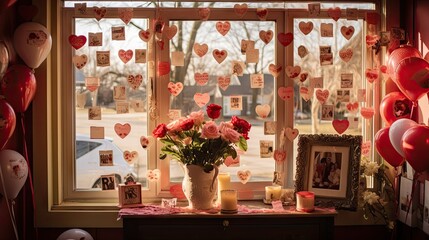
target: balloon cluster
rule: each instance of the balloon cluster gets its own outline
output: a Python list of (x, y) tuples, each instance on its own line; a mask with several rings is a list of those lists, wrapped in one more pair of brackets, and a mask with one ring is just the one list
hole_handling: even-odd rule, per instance
[(375, 137), (375, 145), (378, 153), (390, 164), (395, 167), (400, 166), (406, 159), (416, 172), (421, 172), (429, 170), (429, 155), (426, 153), (429, 148), (429, 127), (418, 124), (413, 120), (418, 107), (418, 100), (429, 92), (429, 62), (423, 59), (419, 51), (411, 46), (401, 46), (391, 53), (387, 62), (387, 73), (392, 81), (396, 84), (398, 90), (385, 95), (380, 104), (380, 115), (388, 126), (378, 131)]

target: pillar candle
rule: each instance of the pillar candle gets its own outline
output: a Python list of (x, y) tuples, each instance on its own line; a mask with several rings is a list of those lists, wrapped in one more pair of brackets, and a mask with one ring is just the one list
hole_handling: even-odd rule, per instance
[(237, 192), (238, 191), (229, 189), (230, 190), (222, 190), (221, 193), (220, 197), (221, 199), (221, 212), (226, 213), (236, 213), (237, 211)]
[(272, 186), (266, 186), (265, 189), (265, 200), (271, 201), (280, 200), (282, 191), (282, 187), (278, 185), (274, 185)]
[(230, 173), (224, 172), (218, 174), (218, 202), (220, 199), (222, 189), (223, 190), (230, 189), (231, 182), (230, 177)]
[(310, 212), (312, 212), (314, 209), (314, 193), (312, 192), (306, 191), (303, 191), (296, 193), (296, 207), (297, 211)]

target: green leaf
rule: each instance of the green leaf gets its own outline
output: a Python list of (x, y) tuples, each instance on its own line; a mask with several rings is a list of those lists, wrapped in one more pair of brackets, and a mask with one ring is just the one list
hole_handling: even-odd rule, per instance
[(163, 160), (167, 157), (167, 154), (165, 153), (160, 153), (159, 156), (160, 159)]
[(244, 151), (247, 151), (248, 147), (246, 139), (242, 136), (241, 135), (238, 143), (239, 148)]

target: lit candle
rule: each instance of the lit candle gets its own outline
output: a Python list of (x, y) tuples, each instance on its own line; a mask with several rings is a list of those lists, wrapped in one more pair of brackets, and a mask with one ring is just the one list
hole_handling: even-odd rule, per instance
[(296, 207), (297, 211), (307, 212), (311, 212), (314, 211), (314, 192), (302, 191), (297, 193), (296, 194)]
[(270, 201), (280, 200), (282, 191), (282, 187), (278, 185), (274, 185), (272, 186), (266, 186), (265, 189), (265, 200)]
[(224, 213), (236, 213), (237, 211), (237, 192), (238, 191), (229, 189), (230, 190), (222, 190), (221, 193), (220, 197), (221, 199), (221, 212)]
[(217, 192), (218, 199), (218, 203), (220, 201), (221, 191), (224, 190), (232, 188), (230, 186), (231, 181), (230, 178), (230, 173), (224, 172), (218, 174), (218, 194)]

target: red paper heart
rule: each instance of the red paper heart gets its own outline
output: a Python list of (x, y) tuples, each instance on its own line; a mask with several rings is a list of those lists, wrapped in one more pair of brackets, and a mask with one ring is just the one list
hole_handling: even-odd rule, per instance
[(231, 81), (231, 77), (227, 76), (219, 76), (217, 80), (218, 80), (218, 85), (221, 89), (225, 91), (228, 87), (229, 86)]
[(114, 129), (116, 133), (119, 137), (123, 139), (124, 138), (130, 133), (131, 129), (131, 125), (127, 123), (125, 124), (116, 123), (114, 127)]
[(366, 69), (365, 74), (366, 78), (368, 82), (372, 83), (377, 80), (378, 80), (379, 76), (378, 71), (378, 69)]
[(274, 153), (274, 159), (276, 162), (280, 162), (280, 163), (285, 161), (286, 157), (286, 151), (280, 150), (275, 150)]
[(207, 104), (208, 103), (210, 99), (210, 95), (207, 93), (195, 93), (194, 96), (194, 100), (196, 103), (200, 108)]
[(313, 29), (313, 22), (305, 22), (301, 21), (298, 26), (299, 26), (299, 28), (303, 34), (308, 35)]
[(349, 121), (346, 119), (342, 119), (344, 120), (333, 120), (332, 124), (335, 130), (340, 134), (344, 133), (348, 128), (349, 126)]
[(316, 90), (316, 97), (322, 105), (323, 104), (324, 104), (327, 100), (329, 96), (329, 90), (323, 90), (320, 89)]
[(374, 109), (369, 107), (362, 107), (361, 109), (361, 113), (362, 117), (364, 117), (366, 119), (371, 119), (374, 115)]
[(180, 94), (183, 89), (183, 84), (180, 82), (175, 83), (171, 82), (169, 82), (168, 85), (168, 89), (170, 93), (174, 96), (176, 96)]
[(299, 66), (287, 66), (286, 69), (286, 73), (289, 78), (295, 78), (299, 76), (297, 75), (299, 75), (301, 71), (301, 67)]
[(353, 35), (355, 31), (354, 27), (353, 26), (345, 27), (347, 26), (342, 26), (341, 28), (341, 32), (344, 37), (348, 40), (350, 40), (350, 39)]
[(286, 128), (285, 130), (285, 134), (287, 138), (291, 141), (293, 141), (299, 134), (299, 130), (295, 128), (294, 129), (290, 128)]
[(199, 8), (198, 11), (198, 15), (199, 15), (201, 20), (208, 20), (208, 19), (210, 15), (210, 8)]
[(125, 65), (128, 61), (130, 61), (133, 56), (133, 51), (131, 50), (126, 50), (126, 51), (122, 49), (120, 49), (118, 53), (119, 57), (123, 63), (124, 61)]
[(248, 7), (246, 3), (242, 3), (244, 4), (235, 4), (234, 7), (234, 11), (239, 17), (243, 17), (246, 13), (248, 11)]
[(350, 48), (346, 48), (348, 49), (340, 50), (339, 55), (342, 60), (346, 62), (349, 62), (351, 59), (353, 55), (353, 49)]
[(285, 47), (289, 45), (293, 40), (293, 34), (289, 32), (290, 33), (279, 33), (277, 36), (278, 39), (281, 44)]
[(148, 42), (150, 39), (152, 35), (151, 31), (149, 29), (147, 30), (140, 30), (139, 32), (139, 36), (143, 41)]
[(274, 64), (270, 64), (269, 67), (269, 71), (274, 77), (278, 77), (280, 73), (282, 70), (282, 66), (278, 66)]
[(74, 35), (70, 35), (68, 39), (72, 47), (77, 50), (84, 46), (87, 40), (88, 39), (84, 36), (83, 35), (77, 36), (73, 34)]
[(203, 57), (208, 51), (208, 46), (207, 44), (203, 44), (195, 43), (193, 47), (194, 52), (200, 57)]
[(208, 73), (204, 72), (205, 73), (198, 73), (198, 72), (194, 74), (194, 78), (197, 84), (197, 85), (202, 86), (206, 85), (207, 84), (209, 80), (209, 76)]
[(216, 30), (223, 36), (225, 36), (229, 31), (231, 26), (229, 22), (227, 21), (223, 22), (217, 22), (216, 25)]
[(308, 73), (304, 73), (306, 72), (300, 74), (300, 79), (299, 77), (300, 82), (303, 82), (301, 83), (305, 82), (308, 77)]
[(333, 19), (336, 21), (338, 21), (338, 20), (341, 16), (341, 9), (338, 7), (334, 7), (336, 8), (329, 8), (328, 11), (328, 15)]
[(346, 105), (347, 109), (350, 113), (357, 113), (359, 107), (359, 103), (357, 102), (353, 102), (355, 103), (349, 103)]
[(279, 87), (278, 92), (279, 97), (283, 100), (287, 100), (292, 99), (293, 95), (293, 87), (289, 86), (290, 87)]
[(141, 84), (143, 80), (143, 76), (140, 74), (136, 74), (138, 75), (133, 76), (135, 75), (129, 75), (127, 80), (130, 87), (134, 90), (138, 89), (138, 88)]
[(268, 14), (268, 10), (265, 8), (257, 8), (256, 13), (259, 19), (260, 20), (264, 21), (264, 19), (265, 21)]
[(312, 90), (307, 88), (308, 87), (301, 87), (300, 90), (300, 94), (303, 99), (303, 100), (308, 101), (312, 98), (311, 97), (313, 94)]
[(215, 59), (219, 64), (223, 62), (226, 58), (228, 54), (226, 50), (220, 50), (217, 49), (213, 50), (213, 56)]
[(100, 7), (93, 7), (93, 11), (96, 19), (98, 20), (96, 21), (100, 21), (105, 15), (107, 11), (108, 10), (104, 7), (98, 8)]

